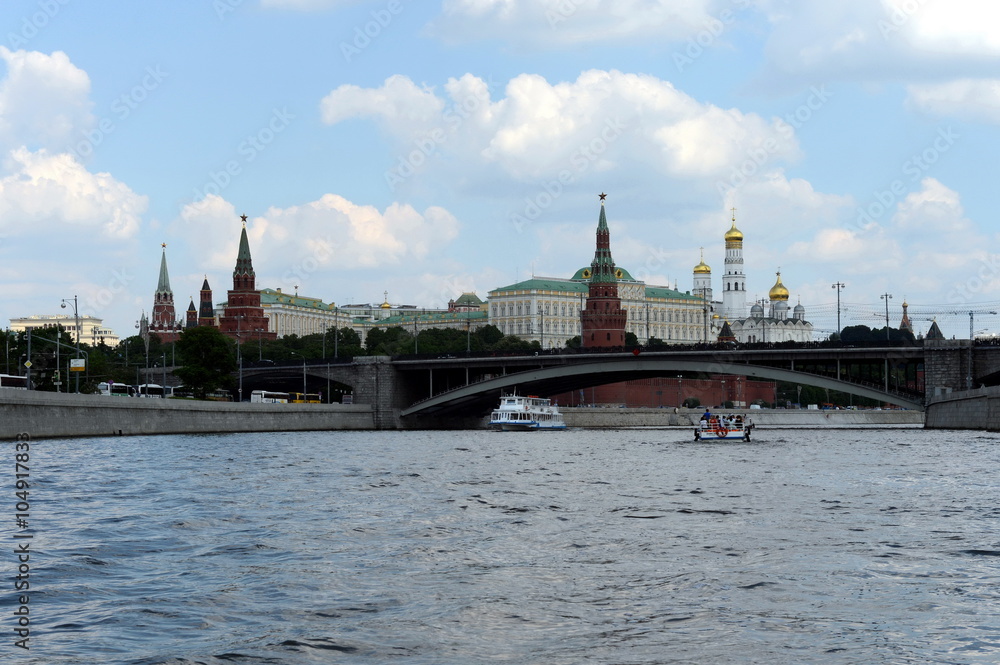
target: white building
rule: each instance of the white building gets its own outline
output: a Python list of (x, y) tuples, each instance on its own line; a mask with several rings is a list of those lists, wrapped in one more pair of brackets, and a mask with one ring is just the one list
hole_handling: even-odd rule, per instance
[[(488, 298), (489, 322), (506, 335), (514, 335), (529, 341), (538, 341), (543, 348), (563, 348), (568, 340), (581, 334), (581, 310), (585, 309), (589, 290), (590, 266), (578, 270), (570, 279), (537, 277), (490, 291)], [(618, 267), (616, 271), (622, 308), (627, 312), (626, 333), (634, 333), (639, 344), (645, 344), (652, 338), (675, 344), (690, 344), (713, 339), (710, 314), (706, 301), (690, 292), (684, 293), (666, 286), (651, 286), (633, 278), (626, 269)]]
[(60, 325), (67, 333), (72, 343), (76, 343), (78, 334), (81, 343), (95, 346), (103, 343), (109, 346), (116, 346), (119, 342), (119, 337), (110, 329), (103, 326), (103, 319), (91, 316), (81, 315), (79, 319), (79, 330), (77, 326), (77, 317), (71, 315), (35, 315), (26, 317), (10, 319), (10, 329), (15, 332), (23, 332), (29, 330), (52, 328)]
[[(717, 331), (727, 321), (737, 341), (741, 343), (778, 343), (787, 341), (802, 342), (812, 341), (814, 326), (805, 320), (805, 308), (799, 303), (789, 311), (789, 291), (782, 282), (780, 271), (775, 284), (769, 292), (768, 300), (755, 303), (750, 309), (748, 318), (746, 307), (746, 276), (744, 272), (743, 245), (744, 235), (735, 225), (735, 215), (733, 215), (731, 228), (725, 233), (725, 269), (722, 302), (712, 302), (712, 309), (718, 312), (715, 318)], [(693, 270), (693, 292), (711, 302), (712, 293), (711, 280), (711, 269), (702, 258), (701, 262)]]

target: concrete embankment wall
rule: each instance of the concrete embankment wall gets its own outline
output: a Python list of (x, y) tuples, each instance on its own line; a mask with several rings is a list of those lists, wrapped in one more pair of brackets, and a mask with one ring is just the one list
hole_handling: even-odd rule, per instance
[(25, 434), (32, 438), (154, 434), (323, 430), (374, 430), (373, 412), (369, 405), (263, 404), (208, 402), (181, 400), (146, 399), (51, 393), (14, 390), (0, 390), (0, 438), (9, 439)]
[[(763, 410), (739, 411), (749, 415), (757, 427), (851, 427), (872, 426), (923, 425), (924, 413), (916, 411), (893, 410), (889, 411), (821, 410)], [(703, 409), (651, 409), (633, 408), (629, 409), (561, 407), (568, 427), (592, 427), (597, 428), (694, 426), (704, 411)]]
[(1000, 431), (1000, 386), (967, 391), (953, 392), (943, 396), (932, 398), (927, 407), (926, 427), (934, 429), (970, 429), (990, 431)]

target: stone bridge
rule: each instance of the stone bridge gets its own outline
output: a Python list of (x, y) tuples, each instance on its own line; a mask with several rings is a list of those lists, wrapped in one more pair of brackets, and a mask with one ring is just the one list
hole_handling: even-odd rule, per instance
[(522, 393), (551, 395), (634, 378), (702, 374), (730, 374), (816, 386), (863, 396), (912, 409), (923, 409), (927, 396), (963, 389), (968, 385), (1000, 385), (1000, 346), (972, 346), (968, 340), (925, 341), (912, 346), (842, 347), (819, 343), (778, 348), (711, 348), (632, 353), (578, 353), (420, 357), (367, 357), (243, 369), (243, 395), (260, 388), (310, 392), (350, 390), (356, 404), (372, 404), (377, 429), (463, 427), (477, 423), (495, 404), (501, 394), (517, 388)]

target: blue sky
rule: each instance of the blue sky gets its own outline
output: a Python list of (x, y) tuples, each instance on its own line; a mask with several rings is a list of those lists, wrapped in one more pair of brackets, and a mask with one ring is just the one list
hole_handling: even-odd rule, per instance
[(258, 284), (337, 302), (382, 301), (440, 307), (466, 290), (479, 293), (535, 275), (568, 276), (592, 260), (600, 193), (605, 191), (614, 259), (638, 278), (687, 290), (702, 247), (718, 294), (731, 207), (745, 236), (745, 269), (751, 298), (765, 298), (780, 268), (783, 281), (821, 332), (836, 328), (836, 282), (844, 282), (842, 324), (884, 325), (884, 294), (891, 294), (889, 318), (896, 326), (905, 299), (919, 332), (935, 317), (948, 335), (968, 336), (970, 310), (977, 330), (1000, 328), (1000, 260), (992, 183), (1000, 140), (1000, 6), (968, 0), (843, 0), (839, 3), (777, 0), (441, 0), (254, 0), (156, 1), (6, 0), (0, 29), (0, 319), (58, 312), (61, 299), (79, 295), (82, 313), (100, 316), (121, 335), (131, 334), (142, 311), (151, 310), (163, 242), (179, 314), (207, 276), (219, 301), (230, 286), (242, 214), (246, 214)]

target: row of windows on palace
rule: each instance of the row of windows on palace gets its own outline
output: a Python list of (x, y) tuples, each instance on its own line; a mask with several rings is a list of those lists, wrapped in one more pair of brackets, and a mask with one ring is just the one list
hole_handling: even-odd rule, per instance
[[(637, 307), (625, 307), (630, 321), (674, 323), (694, 323), (703, 317), (703, 309), (700, 305), (697, 312)], [(525, 301), (501, 305), (493, 304), (490, 308), (491, 318), (495, 319), (499, 318), (530, 315), (532, 305), (531, 301)], [(537, 314), (544, 316), (560, 316), (564, 318), (568, 317), (578, 320), (580, 316), (581, 308), (575, 305), (559, 304), (545, 302), (538, 305)]]

